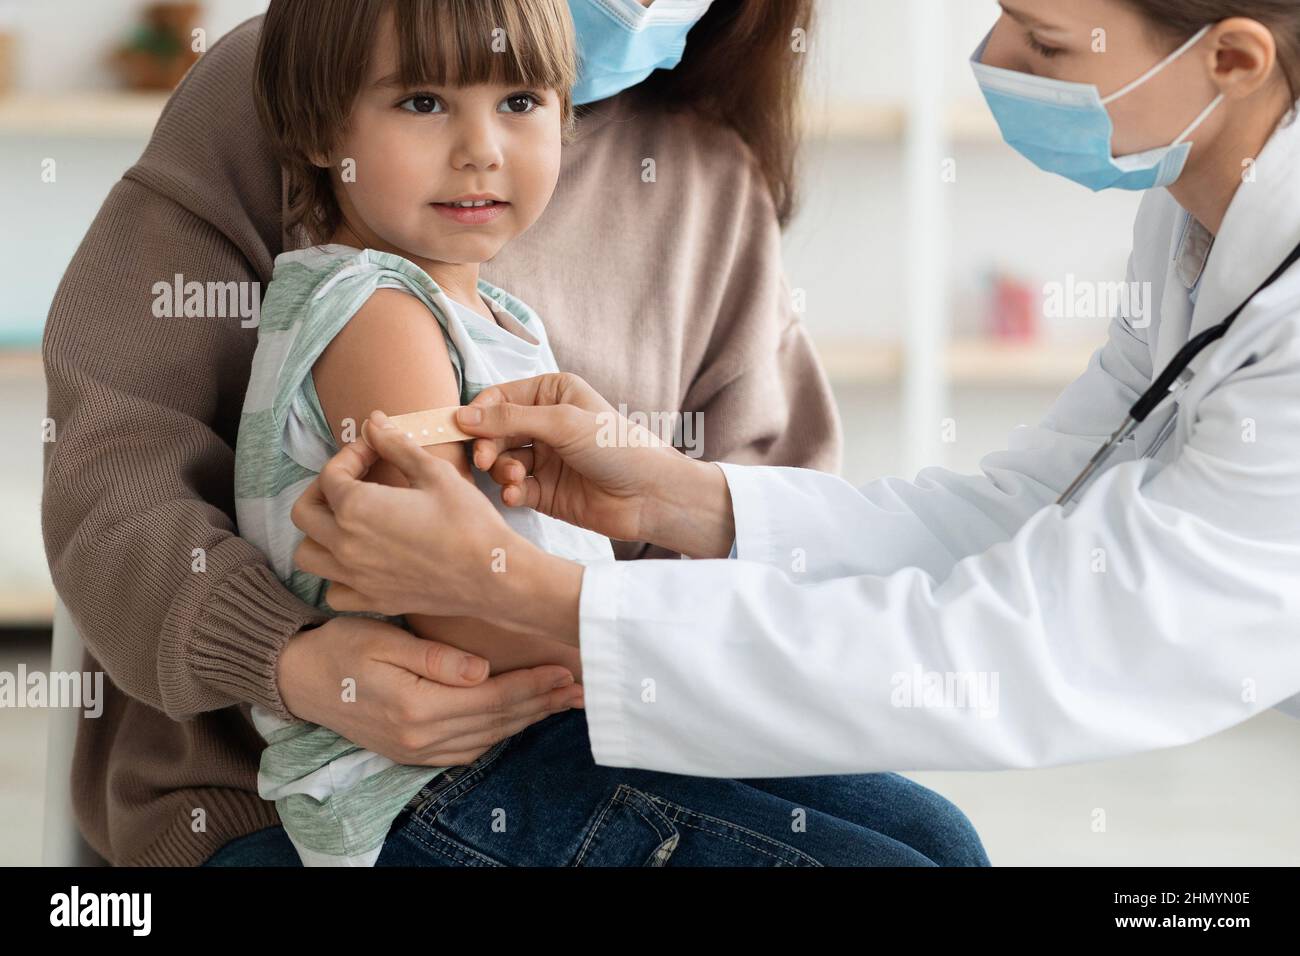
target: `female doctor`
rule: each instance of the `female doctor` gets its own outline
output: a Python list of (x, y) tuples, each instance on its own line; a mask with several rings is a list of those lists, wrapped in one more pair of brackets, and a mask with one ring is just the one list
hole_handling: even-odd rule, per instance
[[(1149, 283), (1155, 297), (1150, 324), (1115, 317), (1105, 343), (1036, 427), (1020, 429), (971, 476), (927, 467), (912, 481), (885, 477), (858, 488), (824, 472), (694, 461), (627, 423), (581, 379), (560, 373), (489, 389), (456, 414), (479, 468), (492, 472), (508, 505), (526, 505), (618, 539), (647, 540), (699, 560), (570, 564), (518, 539), (474, 487), (375, 413), (367, 441), (345, 447), (294, 510), (305, 539), (298, 564), (334, 582), (327, 597), (336, 609), (471, 616), (580, 646), (592, 753), (599, 764), (716, 776), (1029, 767), (1100, 758), (1197, 741), (1300, 694), (1300, 265), (1300, 124), (1291, 123), (1300, 77), (1300, 7), (1286, 0), (1002, 0), (1002, 14), (972, 64), (1007, 141), (1040, 166), (1091, 188), (1144, 189), (1128, 280)], [(404, 490), (360, 481), (377, 452), (408, 477)]]

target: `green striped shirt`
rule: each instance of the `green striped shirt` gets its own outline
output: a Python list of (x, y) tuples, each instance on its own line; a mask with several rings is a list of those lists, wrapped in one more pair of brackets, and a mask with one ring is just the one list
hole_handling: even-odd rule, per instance
[[(293, 567), (292, 556), (303, 535), (288, 518), (293, 504), (338, 448), (314, 390), (311, 369), (326, 347), (377, 288), (398, 288), (422, 300), (442, 329), (464, 404), (489, 385), (558, 370), (540, 320), (526, 304), (481, 279), (477, 289), (498, 319), (495, 323), (449, 298), (423, 269), (399, 255), (329, 243), (277, 256), (262, 306), (257, 345), (240, 422), (235, 465), (236, 513), (240, 534), (263, 550), (276, 574), (301, 600), (332, 613), (324, 597), (326, 581)], [(281, 820), (306, 865), (374, 865), (393, 819), (424, 784), (446, 768), (401, 765), (362, 748), (317, 724), (279, 719), (263, 708), (253, 707), (253, 721), (266, 741), (258, 773), (259, 795), (276, 803)], [(506, 509), (495, 492), (488, 496), (515, 530), (548, 551), (583, 562), (614, 560), (609, 540), (527, 509)], [(495, 488), (489, 477), (473, 468), (476, 483), (487, 493)]]

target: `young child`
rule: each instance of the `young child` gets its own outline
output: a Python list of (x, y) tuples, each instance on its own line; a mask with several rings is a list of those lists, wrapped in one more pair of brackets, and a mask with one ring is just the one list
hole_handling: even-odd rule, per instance
[[(479, 266), (534, 222), (548, 203), (557, 180), (561, 145), (571, 126), (571, 90), (576, 74), (573, 27), (565, 0), (502, 0), (412, 4), (348, 0), (272, 0), (262, 29), (256, 79), (259, 114), (278, 151), (288, 186), (288, 228), (300, 226), (316, 245), (278, 255), (264, 301), (236, 454), (236, 509), (240, 533), (264, 550), (277, 574), (303, 601), (328, 610), (325, 581), (293, 568), (293, 552), (303, 537), (289, 519), (293, 502), (375, 407), (393, 415), (467, 402), (488, 385), (558, 370), (540, 318), (522, 301), (479, 278)], [(399, 765), (310, 722), (286, 722), (254, 707), (254, 723), (267, 741), (259, 770), (259, 793), (275, 805), (305, 865), (374, 865), (394, 817), (442, 768)], [(500, 635), (480, 620), (410, 616), (397, 620), (416, 632), (484, 655), (498, 671), (545, 662), (563, 663), (580, 676), (577, 654), (563, 645)], [(427, 452), (448, 457), (493, 500), (511, 526), (546, 550), (584, 562), (614, 559), (609, 540), (531, 511), (503, 506), (494, 482), (471, 465), (461, 442), (428, 447)], [(403, 483), (400, 474), (381, 462), (367, 477), (392, 484)], [(493, 555), (465, 555), (490, 570)]]

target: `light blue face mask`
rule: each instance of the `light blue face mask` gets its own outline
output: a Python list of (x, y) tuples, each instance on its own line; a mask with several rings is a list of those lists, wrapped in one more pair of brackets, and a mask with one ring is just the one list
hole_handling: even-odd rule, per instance
[(580, 105), (604, 99), (640, 83), (655, 69), (670, 69), (679, 63), (685, 49), (688, 32), (705, 14), (713, 0), (656, 0), (647, 8), (636, 0), (568, 0), (579, 46), (580, 74), (573, 91), (573, 103)]
[(1185, 141), (1225, 99), (1221, 93), (1170, 146), (1115, 158), (1111, 149), (1114, 126), (1105, 106), (1146, 83), (1198, 43), (1212, 27), (1207, 25), (1177, 50), (1138, 79), (1104, 99), (1095, 85), (1060, 81), (990, 66), (980, 62), (989, 41), (987, 36), (970, 61), (977, 80), (1007, 143), (1043, 170), (1056, 173), (1096, 191), (1111, 188), (1143, 190), (1168, 186), (1177, 181), (1184, 168), (1193, 143)]

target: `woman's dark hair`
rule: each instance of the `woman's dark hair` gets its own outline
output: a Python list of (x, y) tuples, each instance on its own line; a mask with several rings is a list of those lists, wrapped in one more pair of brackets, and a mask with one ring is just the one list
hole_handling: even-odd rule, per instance
[(1293, 101), (1300, 99), (1300, 3), (1295, 0), (1125, 0), (1150, 21), (1155, 29), (1177, 40), (1186, 40), (1204, 26), (1234, 17), (1242, 17), (1258, 21), (1273, 32), (1278, 49), (1279, 62), (1289, 84)]
[(812, 30), (813, 0), (715, 0), (702, 19), (691, 29), (681, 63), (671, 71), (657, 70), (639, 86), (642, 93), (672, 108), (687, 107), (735, 130), (753, 153), (771, 194), (781, 226), (787, 226), (797, 207), (795, 168), (801, 132), (799, 111), (808, 38)]

